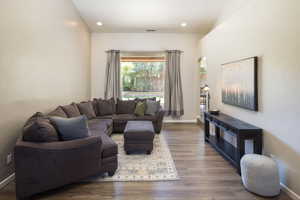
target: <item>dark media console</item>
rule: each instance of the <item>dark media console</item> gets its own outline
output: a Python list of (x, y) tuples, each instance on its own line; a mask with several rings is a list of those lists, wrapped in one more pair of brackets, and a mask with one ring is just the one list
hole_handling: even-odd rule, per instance
[[(240, 161), (242, 157), (245, 153), (245, 140), (253, 140), (253, 153), (260, 154), (262, 153), (262, 134), (263, 130), (262, 129), (222, 113), (215, 115), (206, 112), (204, 117), (205, 121), (205, 141), (211, 144), (211, 146), (215, 149), (226, 159), (237, 169), (238, 173), (240, 173)], [(237, 142), (236, 147), (219, 136), (221, 130), (225, 131), (230, 134), (235, 136)], [(215, 135), (210, 135), (210, 123), (215, 125)]]

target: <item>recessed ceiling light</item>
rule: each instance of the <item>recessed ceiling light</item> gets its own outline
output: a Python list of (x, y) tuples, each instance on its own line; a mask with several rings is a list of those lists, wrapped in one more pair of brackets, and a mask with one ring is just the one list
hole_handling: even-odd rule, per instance
[(180, 27), (186, 27), (187, 25), (187, 23), (186, 22), (182, 22), (180, 25), (182, 26)]
[(99, 21), (96, 23), (98, 26), (102, 26), (103, 24), (103, 23)]
[(147, 29), (146, 32), (156, 32), (158, 30), (152, 29)]

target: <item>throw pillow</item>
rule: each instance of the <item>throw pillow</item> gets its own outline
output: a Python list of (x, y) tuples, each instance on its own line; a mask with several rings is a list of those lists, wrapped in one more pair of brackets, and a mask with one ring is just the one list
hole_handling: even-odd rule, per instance
[(135, 109), (134, 114), (138, 116), (144, 116), (146, 108), (146, 103), (144, 102), (138, 102)]
[(86, 116), (89, 119), (95, 118), (96, 116), (96, 115), (93, 108), (92, 102), (88, 101), (90, 102), (83, 102), (79, 104), (77, 104), (77, 106), (81, 114)]
[(148, 115), (155, 115), (156, 113), (159, 109), (160, 103), (159, 101), (147, 100), (146, 103), (146, 109), (145, 114)]
[(134, 100), (122, 100), (118, 99), (117, 102), (117, 114), (134, 114), (134, 113), (136, 106), (136, 101)]
[(63, 141), (73, 140), (87, 137), (90, 135), (87, 122), (87, 117), (83, 115), (77, 117), (71, 118), (51, 117), (51, 120), (55, 125), (58, 131), (60, 136)]
[(80, 116), (81, 115), (80, 112), (77, 107), (75, 103), (71, 103), (73, 104), (62, 106), (61, 106), (62, 108), (69, 118), (76, 117)]
[(68, 116), (67, 115), (61, 107), (60, 106), (58, 107), (53, 111), (48, 114), (50, 116), (54, 116), (67, 118)]
[(115, 114), (115, 109), (116, 111), (115, 106), (116, 106), (115, 104), (115, 100), (112, 98), (108, 100), (101, 100), (103, 99), (98, 100), (98, 111), (100, 116), (108, 115), (112, 115)]
[(37, 112), (31, 116), (25, 123), (24, 127), (29, 125), (33, 123), (39, 119), (45, 118), (44, 114), (40, 112)]
[(92, 102), (93, 108), (96, 115), (97, 116), (99, 116), (100, 115), (98, 109), (98, 103), (101, 99), (100, 98), (98, 99), (94, 98)]
[(24, 141), (33, 142), (52, 142), (59, 141), (58, 133), (57, 132), (53, 125), (52, 125), (48, 119), (40, 118), (39, 118), (34, 121), (32, 121), (28, 124), (24, 126), (23, 131), (23, 139)]

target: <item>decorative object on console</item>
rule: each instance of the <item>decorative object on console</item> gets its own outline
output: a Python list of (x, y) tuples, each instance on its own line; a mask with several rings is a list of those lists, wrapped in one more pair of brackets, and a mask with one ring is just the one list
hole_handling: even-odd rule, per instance
[(222, 65), (222, 101), (223, 103), (251, 110), (258, 111), (258, 92), (257, 75), (258, 57), (252, 57), (244, 59), (223, 64)]
[(209, 113), (213, 115), (219, 115), (219, 113), (220, 111), (216, 109), (212, 110), (210, 110)]

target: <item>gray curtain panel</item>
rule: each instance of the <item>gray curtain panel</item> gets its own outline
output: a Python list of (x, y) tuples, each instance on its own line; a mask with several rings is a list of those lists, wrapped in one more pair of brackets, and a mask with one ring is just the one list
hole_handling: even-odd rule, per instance
[(105, 85), (105, 99), (107, 99), (114, 98), (115, 100), (120, 97), (121, 97), (120, 78), (120, 51), (118, 50), (110, 50), (106, 52), (107, 54), (106, 76)]
[(178, 118), (182, 116), (184, 114), (183, 101), (182, 84), (181, 80), (180, 63), (181, 51), (177, 50), (170, 50), (166, 52), (167, 54), (167, 59), (165, 75), (164, 106), (165, 112), (167, 116), (170, 116), (174, 118)]

